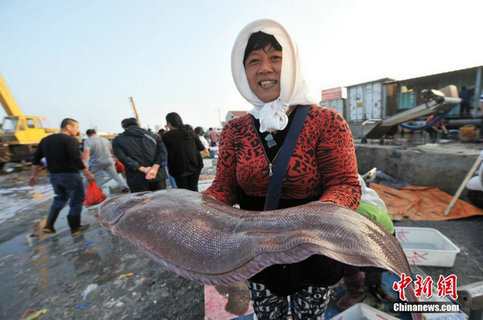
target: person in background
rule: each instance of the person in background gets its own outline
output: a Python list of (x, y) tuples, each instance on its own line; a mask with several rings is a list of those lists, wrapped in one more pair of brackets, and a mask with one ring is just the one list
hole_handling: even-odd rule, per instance
[[(444, 119), (441, 119), (441, 120), (432, 126), (428, 128), (425, 129), (426, 132), (428, 132), (432, 143), (436, 142), (438, 137), (438, 133), (442, 133), (447, 134), (448, 132), (444, 122)], [(435, 114), (432, 114), (426, 119), (425, 124), (428, 124), (434, 121), (439, 115)]]
[(114, 154), (125, 167), (127, 182), (131, 192), (152, 191), (166, 189), (166, 183), (167, 175), (164, 168), (167, 156), (167, 152), (164, 144), (158, 135), (149, 132), (141, 128), (135, 118), (128, 118), (121, 121), (124, 132), (118, 135), (113, 141), (113, 150)]
[[(254, 106), (247, 115), (232, 120), (226, 124), (221, 134), (219, 155), (216, 176), (211, 186), (203, 193), (230, 205), (238, 204), (243, 210), (263, 211), (272, 171), (272, 166), (283, 143), (299, 106), (310, 105), (309, 110), (286, 170), (282, 185), (278, 209), (304, 205), (314, 201), (331, 202), (357, 210), (361, 194), (354, 146), (351, 131), (342, 116), (332, 109), (317, 106), (317, 102), (308, 96), (308, 89), (302, 77), (296, 46), (285, 29), (273, 20), (259, 20), (251, 23), (240, 32), (232, 51), (232, 74), (236, 85), (242, 96)], [(342, 278), (344, 264), (323, 255), (314, 255), (305, 260), (294, 264), (272, 265), (249, 279), (248, 284), (255, 313), (258, 319), (285, 319), (288, 311), (288, 296), (290, 296), (292, 319), (324, 319), (324, 314), (330, 299), (331, 287)]]
[[(176, 183), (174, 179), (169, 173), (168, 167), (166, 165), (166, 170), (168, 170), (168, 177), (170, 184), (172, 188), (177, 188)], [(162, 140), (162, 136), (166, 133), (166, 130), (164, 129), (159, 129), (158, 131), (158, 135)]]
[(201, 152), (202, 156), (207, 157), (209, 156), (209, 150), (210, 146), (208, 141), (207, 140), (204, 136), (205, 133), (202, 127), (196, 127), (194, 130), (196, 134), (197, 134), (200, 141), (203, 145), (205, 149)]
[(483, 142), (483, 94), (481, 94), (479, 98), (479, 104), (480, 116), (482, 120), (481, 120), (479, 136), (480, 141)]
[(462, 100), (460, 104), (460, 116), (463, 117), (467, 117), (471, 115), (470, 112), (471, 112), (470, 107), (470, 99), (471, 97), (474, 93), (474, 88), (472, 89), (467, 89), (466, 86), (462, 86), (462, 87), (459, 93), (459, 96)]
[(41, 140), (32, 158), (32, 163), (31, 176), (29, 180), (29, 185), (34, 185), (38, 182), (38, 178), (41, 165), (41, 159), (45, 157), (50, 175), (50, 179), (55, 195), (46, 223), (43, 229), (44, 233), (55, 233), (54, 224), (60, 212), (70, 198), (70, 208), (67, 218), (71, 233), (74, 236), (78, 235), (88, 229), (89, 224), (81, 225), (81, 213), (85, 194), (82, 179), (79, 172), (80, 171), (84, 174), (88, 182), (95, 182), (95, 177), (85, 166), (81, 158), (77, 137), (79, 132), (79, 125), (76, 120), (69, 118), (62, 119), (60, 133), (47, 136)]
[(206, 134), (209, 141), (211, 147), (216, 147), (218, 143), (219, 137), (218, 133), (213, 128), (209, 128), (209, 129)]
[(95, 175), (97, 181), (100, 187), (103, 183), (99, 183), (99, 176), (104, 172), (112, 179), (114, 179), (121, 189), (122, 193), (129, 193), (129, 187), (121, 176), (117, 174), (114, 164), (115, 164), (112, 151), (111, 143), (105, 138), (98, 136), (95, 129), (88, 129), (85, 134), (89, 137), (84, 141), (83, 156), (83, 160), (91, 173)]
[(168, 131), (162, 137), (168, 151), (168, 167), (169, 173), (175, 180), (177, 188), (182, 188), (194, 191), (198, 191), (198, 183), (200, 174), (203, 167), (203, 161), (200, 154), (205, 148), (191, 126), (183, 124), (181, 117), (176, 112), (171, 112), (166, 115), (166, 119)]

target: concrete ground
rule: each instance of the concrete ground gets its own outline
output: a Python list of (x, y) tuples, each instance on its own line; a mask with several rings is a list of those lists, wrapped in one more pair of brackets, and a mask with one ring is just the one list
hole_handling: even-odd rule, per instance
[[(412, 185), (437, 187), (451, 195), (455, 194), (465, 178), (468, 172), (483, 149), (483, 143), (461, 143), (455, 140), (441, 140), (436, 144), (429, 143), (420, 135), (406, 135), (405, 139), (400, 137), (392, 140), (386, 140), (384, 146), (375, 141), (371, 144), (362, 144), (356, 143), (356, 150), (359, 172), (363, 173), (375, 167), (389, 175)], [(463, 285), (483, 280), (483, 239), (480, 235), (483, 228), (483, 216), (476, 216), (465, 219), (444, 221), (395, 221), (395, 226), (401, 226), (435, 228), (445, 235), (461, 249), (453, 268), (439, 268), (423, 267), (422, 269), (430, 274), (445, 274), (457, 272), (459, 284)], [(468, 201), (465, 189), (459, 198)]]
[[(204, 319), (203, 286), (177, 276), (161, 267), (119, 237), (115, 237), (98, 225), (93, 210), (84, 209), (83, 220), (91, 225), (86, 233), (77, 237), (71, 237), (66, 221), (66, 208), (62, 211), (56, 224), (57, 234), (45, 236), (38, 227), (40, 221), (47, 215), (52, 195), (47, 177), (42, 177), (39, 186), (32, 188), (25, 188), (29, 173), (25, 171), (0, 176), (0, 282), (3, 288), (0, 292), (0, 319), (19, 319), (26, 311), (47, 308), (47, 313), (40, 319)], [(458, 286), (483, 280), (483, 245), (481, 234), (483, 227), (483, 216), (459, 220), (449, 221), (396, 221), (395, 226), (414, 226), (435, 228), (444, 234), (461, 249), (453, 268), (420, 267), (421, 271), (437, 279), (440, 274), (447, 275), (453, 273), (458, 276)], [(205, 162), (206, 169), (201, 175), (207, 179), (214, 174), (212, 160)], [(399, 157), (405, 161), (397, 164), (403, 166), (411, 164), (410, 158)], [(208, 179), (199, 182), (202, 189), (209, 185)], [(387, 146), (392, 154), (398, 150)], [(472, 157), (480, 151), (473, 148)], [(420, 149), (422, 153), (431, 153), (426, 149)], [(402, 154), (409, 149), (399, 149)], [(2, 220), (1, 216), (9, 216), (6, 220)], [(447, 146), (440, 144), (439, 149)]]
[(458, 279), (458, 285), (463, 286), (474, 282), (483, 281), (483, 239), (481, 235), (483, 228), (483, 216), (476, 216), (458, 220), (438, 221), (399, 221), (395, 222), (395, 226), (434, 228), (450, 239), (461, 251), (456, 257), (455, 263), (453, 267), (427, 267), (429, 266), (420, 267), (427, 275), (431, 275), (433, 279), (438, 279), (439, 275), (447, 276), (453, 273), (457, 275)]
[[(446, 277), (452, 274), (457, 275), (457, 288), (477, 282), (483, 281), (483, 241), (481, 235), (483, 228), (483, 216), (476, 216), (459, 220), (437, 221), (397, 221), (393, 224), (397, 227), (412, 227), (433, 228), (439, 231), (458, 247), (462, 251), (457, 254), (453, 267), (417, 266), (411, 266), (413, 273), (420, 275), (424, 278), (429, 275), (433, 281), (433, 288), (436, 288), (436, 283), (441, 275)], [(460, 310), (467, 315), (471, 314), (467, 304), (460, 304)], [(437, 318), (440, 319), (456, 319), (449, 315), (445, 318)], [(436, 289), (432, 294), (436, 294)]]
[[(204, 315), (203, 286), (182, 278), (166, 270), (129, 244), (100, 227), (96, 220), (94, 210), (83, 209), (82, 217), (83, 223), (90, 223), (89, 231), (79, 236), (72, 238), (66, 221), (67, 209), (62, 210), (55, 226), (57, 230), (56, 235), (45, 235), (37, 228), (41, 219), (47, 215), (51, 201), (52, 194), (47, 192), (41, 197), (35, 190), (29, 193), (11, 194), (2, 194), (2, 198), (9, 197), (12, 202), (19, 195), (19, 202), (29, 202), (34, 205), (28, 206), (11, 218), (0, 224), (0, 281), (2, 289), (0, 293), (0, 319), (19, 319), (25, 311), (47, 308), (47, 313), (40, 319), (203, 319)], [(25, 185), (28, 177), (28, 172), (21, 172), (0, 177), (0, 189), (8, 188), (11, 190)], [(42, 177), (39, 188), (48, 184), (47, 177)], [(35, 196), (46, 198), (44, 202), (34, 202)]]
[[(380, 145), (378, 140), (368, 144), (356, 144), (356, 150), (359, 172), (363, 173), (375, 167), (389, 175), (412, 185), (437, 187), (451, 195), (455, 194), (483, 148), (483, 143), (463, 143), (453, 140), (443, 140), (435, 144), (429, 143), (420, 135), (408, 135), (391, 140), (386, 140), (384, 145)], [(436, 282), (440, 275), (446, 276), (456, 274), (458, 287), (483, 280), (483, 239), (480, 234), (483, 229), (483, 216), (474, 216), (465, 219), (442, 221), (412, 221), (406, 220), (394, 221), (394, 226), (434, 228), (439, 231), (455, 244), (461, 251), (456, 257), (454, 267), (440, 267), (418, 266), (414, 268), (414, 272), (423, 276), (429, 275)], [(459, 198), (468, 202), (465, 189)], [(463, 308), (464, 312), (469, 312), (469, 308)]]

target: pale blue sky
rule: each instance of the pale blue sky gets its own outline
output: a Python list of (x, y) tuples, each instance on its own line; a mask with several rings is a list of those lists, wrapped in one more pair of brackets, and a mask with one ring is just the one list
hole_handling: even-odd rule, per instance
[(238, 33), (244, 26), (255, 19), (266, 18), (277, 20), (286, 28), (298, 44), (303, 70), (313, 96), (320, 101), (320, 90), (336, 86), (347, 85), (388, 77), (400, 79), (483, 65), (483, 0), (437, 1), (368, 1), (279, 0), (209, 1), (86, 0), (82, 1), (0, 0), (0, 72), (24, 113), (46, 117), (46, 126), (57, 127), (64, 116), (79, 120), (82, 131), (94, 126), (100, 131), (121, 132), (121, 119), (134, 116), (128, 98), (133, 95), (143, 126), (165, 125), (165, 113), (177, 111), (186, 123), (196, 126), (218, 126), (220, 114), (223, 121), (228, 110), (248, 110), (251, 106), (240, 96), (233, 83), (230, 67), (231, 48)]

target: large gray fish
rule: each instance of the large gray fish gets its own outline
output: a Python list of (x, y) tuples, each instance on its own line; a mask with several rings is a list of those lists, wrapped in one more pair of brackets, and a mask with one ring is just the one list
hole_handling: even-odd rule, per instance
[[(411, 271), (405, 255), (397, 240), (383, 227), (364, 216), (345, 207), (332, 203), (314, 202), (292, 208), (261, 212), (241, 210), (215, 200), (206, 195), (182, 189), (173, 189), (154, 192), (137, 193), (115, 197), (106, 201), (99, 209), (99, 220), (103, 227), (133, 243), (162, 265), (182, 276), (209, 285), (227, 285), (247, 279), (269, 266), (275, 264), (288, 264), (301, 261), (315, 254), (321, 254), (350, 265), (380, 267), (399, 275), (403, 273), (410, 275)], [(412, 290), (408, 290), (407, 295), (411, 301), (418, 301)]]

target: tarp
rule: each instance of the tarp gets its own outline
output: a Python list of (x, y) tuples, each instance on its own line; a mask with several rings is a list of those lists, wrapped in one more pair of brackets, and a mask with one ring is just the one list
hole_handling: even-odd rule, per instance
[(396, 189), (375, 183), (371, 183), (370, 187), (376, 191), (381, 198), (386, 204), (391, 219), (410, 220), (432, 220), (430, 221), (459, 219), (477, 215), (483, 215), (483, 210), (476, 207), (462, 200), (458, 200), (453, 207), (448, 216), (444, 216), (444, 212), (446, 208), (451, 201), (453, 196), (446, 193), (435, 187), (414, 186), (404, 187), (400, 189)]

